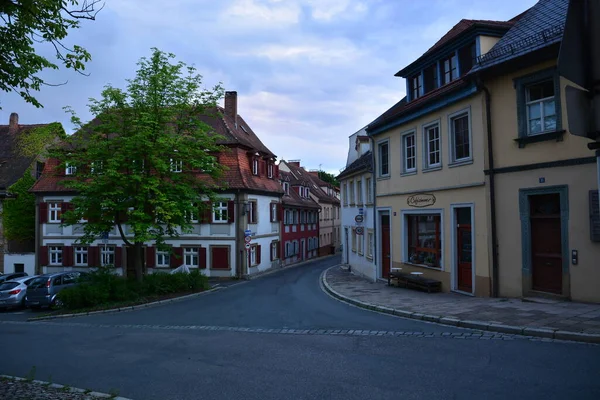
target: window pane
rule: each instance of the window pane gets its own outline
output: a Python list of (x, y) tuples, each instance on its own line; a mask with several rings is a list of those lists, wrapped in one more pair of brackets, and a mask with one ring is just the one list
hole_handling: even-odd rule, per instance
[(546, 117), (555, 115), (556, 113), (555, 101), (553, 100), (548, 100), (543, 103), (544, 105), (544, 116)]
[(407, 238), (409, 254), (409, 262), (419, 264), (423, 264), (435, 267), (441, 267), (441, 247), (440, 216), (435, 214), (429, 215), (410, 215), (406, 217), (407, 228), (408, 234)]
[(541, 128), (541, 119), (535, 119), (529, 121), (529, 133), (532, 134), (540, 133), (542, 131)]
[(454, 156), (455, 160), (458, 160), (470, 157), (470, 152), (468, 124), (468, 115), (467, 115), (453, 119), (454, 149)]
[(552, 116), (550, 117), (546, 117), (544, 120), (544, 130), (546, 131), (555, 130), (556, 128), (556, 116)]
[(529, 119), (541, 118), (541, 105), (540, 103), (536, 103), (528, 106)]
[(554, 84), (552, 80), (548, 80), (537, 84), (532, 85), (527, 88), (528, 101), (533, 101), (554, 96)]

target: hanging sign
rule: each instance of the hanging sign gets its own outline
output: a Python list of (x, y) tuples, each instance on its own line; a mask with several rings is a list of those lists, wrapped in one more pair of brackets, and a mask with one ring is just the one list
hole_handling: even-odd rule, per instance
[(435, 195), (431, 194), (416, 194), (408, 197), (407, 202), (408, 206), (413, 207), (422, 208), (434, 205), (436, 201)]

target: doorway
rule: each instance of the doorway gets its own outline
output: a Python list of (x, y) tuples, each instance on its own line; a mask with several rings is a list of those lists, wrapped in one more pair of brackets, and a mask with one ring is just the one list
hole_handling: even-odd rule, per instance
[(454, 230), (454, 236), (453, 240), (455, 248), (454, 255), (454, 284), (455, 290), (471, 294), (475, 291), (473, 283), (474, 277), (473, 263), (474, 255), (472, 224), (472, 206), (455, 206), (453, 212)]
[(348, 240), (349, 231), (347, 227), (345, 227), (344, 230), (344, 245), (343, 249), (345, 253), (345, 260), (346, 264), (350, 265), (349, 254), (349, 246), (348, 248), (349, 238)]
[(390, 272), (391, 264), (391, 246), (390, 239), (391, 235), (390, 228), (390, 216), (389, 212), (381, 212), (380, 215), (380, 232), (381, 244), (380, 248), (381, 272), (381, 278), (387, 279)]

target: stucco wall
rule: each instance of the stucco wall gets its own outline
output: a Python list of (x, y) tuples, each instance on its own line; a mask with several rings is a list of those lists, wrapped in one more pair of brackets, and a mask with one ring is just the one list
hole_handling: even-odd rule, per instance
[(10, 273), (15, 272), (14, 264), (24, 264), (24, 272), (31, 276), (35, 275), (35, 253), (27, 253), (25, 254), (4, 254), (3, 258), (5, 267), (5, 273)]
[(500, 39), (501, 38), (496, 37), (481, 35), (480, 35), (478, 40), (479, 40), (480, 55), (482, 55), (488, 52)]

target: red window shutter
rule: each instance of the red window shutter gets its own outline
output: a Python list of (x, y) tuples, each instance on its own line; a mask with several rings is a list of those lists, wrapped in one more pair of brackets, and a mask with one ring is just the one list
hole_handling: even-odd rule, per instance
[(155, 247), (150, 246), (146, 248), (146, 266), (151, 268), (155, 267), (155, 261), (156, 259), (155, 255), (156, 255), (155, 251), (156, 251)]
[(198, 251), (199, 253), (199, 268), (204, 269), (206, 268), (207, 264), (207, 248), (205, 247), (200, 247)]
[(281, 259), (281, 248), (282, 244), (281, 242), (277, 242), (277, 259)]
[(281, 203), (278, 203), (277, 206), (277, 212), (279, 222), (284, 220), (283, 213), (283, 207)]
[(235, 210), (234, 201), (230, 200), (229, 202), (228, 200), (228, 222), (231, 223), (235, 222)]
[(270, 247), (269, 250), (269, 255), (270, 261), (274, 261), (273, 254), (273, 247), (275, 244), (276, 243), (272, 242)]
[(48, 250), (48, 246), (42, 246), (40, 247), (39, 258), (39, 262), (40, 266), (44, 266), (48, 265), (48, 256), (49, 258)]
[(73, 247), (71, 246), (63, 246), (62, 249), (62, 265), (65, 266), (73, 266)]
[(122, 247), (118, 246), (115, 249), (115, 267), (121, 267), (122, 265)]
[(39, 220), (40, 224), (46, 223), (48, 218), (48, 204), (45, 202), (41, 202), (39, 205)]
[(274, 165), (274, 176), (275, 178), (279, 178), (279, 167), (278, 165)]
[(63, 202), (61, 203), (60, 204), (60, 217), (62, 222), (64, 222), (64, 218), (63, 215), (68, 211), (71, 209), (71, 203), (67, 202)]
[(212, 221), (212, 204), (210, 201), (206, 201), (202, 203), (202, 208), (200, 211), (200, 222), (203, 223), (211, 223)]
[(273, 203), (269, 205), (270, 213), (270, 221), (273, 222), (274, 222), (274, 216)]
[(213, 246), (211, 249), (211, 268), (216, 269), (230, 269), (229, 260), (229, 247), (217, 247)]
[(88, 249), (88, 266), (93, 267), (99, 266), (100, 264), (99, 256), (100, 258), (99, 250), (97, 246), (89, 246)]
[(261, 262), (261, 245), (257, 245), (256, 254), (256, 260), (258, 266)]
[(252, 211), (252, 220), (255, 224), (257, 221), (257, 214), (258, 202), (254, 202), (253, 204)]
[(183, 257), (183, 248), (179, 247), (173, 247), (172, 252), (170, 258), (170, 267), (174, 268), (177, 267), (181, 266), (184, 262)]

